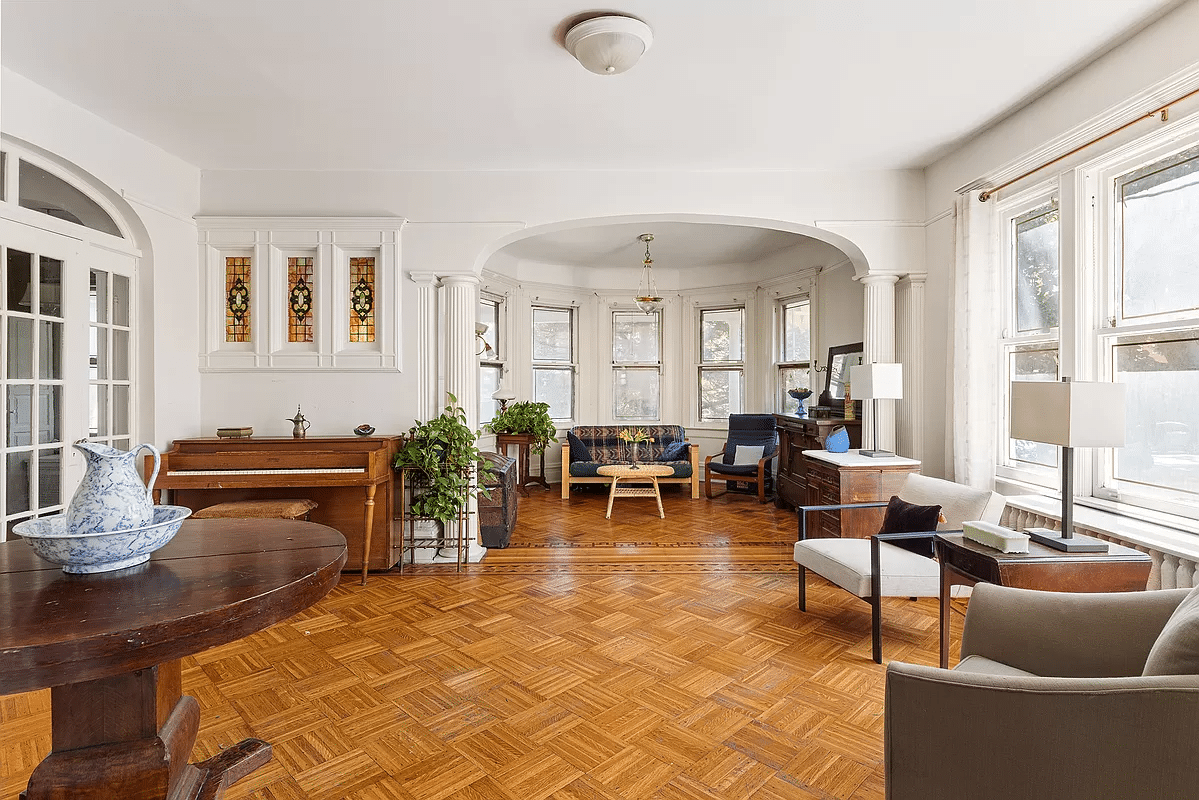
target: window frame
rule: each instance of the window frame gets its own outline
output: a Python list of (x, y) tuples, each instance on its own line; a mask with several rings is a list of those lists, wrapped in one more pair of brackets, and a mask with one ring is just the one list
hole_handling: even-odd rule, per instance
[[(697, 336), (696, 395), (696, 418), (700, 424), (719, 423), (727, 423), (728, 417), (705, 416), (703, 397), (704, 378), (706, 374), (720, 372), (735, 375), (739, 385), (738, 393), (740, 401), (735, 409), (730, 405), (729, 414), (743, 413), (745, 405), (746, 393), (747, 309), (744, 303), (710, 305), (696, 307)], [(703, 336), (705, 315), (712, 313), (726, 313), (734, 311), (738, 312), (740, 329), (740, 358), (725, 360), (710, 360), (705, 359)]]
[[(1199, 158), (1199, 118), (1182, 124), (1173, 136), (1153, 135), (1116, 149), (1079, 169), (1088, 188), (1091, 208), (1087, 218), (1088, 231), (1096, 246), (1087, 264), (1092, 267), (1096, 301), (1090, 316), (1080, 318), (1077, 328), (1080, 341), (1095, 354), (1097, 380), (1114, 380), (1116, 348), (1122, 345), (1199, 337), (1199, 308), (1124, 318), (1121, 294), (1124, 269), (1122, 254), (1123, 236), (1119, 188), (1139, 172), (1168, 166), (1171, 161)], [(1199, 521), (1199, 492), (1190, 501), (1185, 493), (1158, 485), (1142, 484), (1117, 478), (1114, 448), (1095, 449), (1086, 463), (1082, 492), (1101, 504), (1130, 506), (1147, 513), (1161, 513)]]
[[(613, 308), (609, 316), (611, 335), (611, 345), (609, 352), (611, 371), (611, 385), (610, 412), (615, 423), (641, 423), (660, 422), (662, 416), (663, 398), (663, 353), (665, 346), (664, 335), (665, 331), (663, 310), (660, 308), (648, 314), (636, 308)], [(619, 361), (615, 358), (617, 319), (624, 316), (633, 317), (651, 317), (656, 321), (657, 350), (655, 360), (640, 360), (632, 359)], [(653, 373), (657, 379), (656, 416), (626, 416), (618, 413), (618, 400), (617, 393), (620, 385), (619, 374), (625, 372)]]
[[(529, 329), (531, 396), (534, 402), (540, 402), (537, 392), (537, 375), (539, 371), (569, 372), (570, 382), (570, 412), (566, 417), (554, 416), (551, 409), (550, 419), (556, 423), (569, 423), (573, 421), (578, 412), (578, 375), (579, 339), (578, 309), (572, 305), (560, 305), (549, 303), (532, 303), (529, 307)], [(536, 326), (535, 317), (538, 310), (565, 312), (568, 318), (569, 328), (569, 358), (565, 360), (547, 359), (537, 359), (535, 346)]]
[[(1012, 368), (1014, 357), (1019, 353), (1040, 350), (1056, 350), (1058, 354), (1058, 375), (1063, 374), (1061, 321), (1067, 316), (1065, 306), (1069, 299), (1066, 293), (1061, 254), (1067, 223), (1061, 207), (1059, 185), (1056, 178), (1042, 182), (1001, 202), (995, 209), (999, 219), (996, 247), (1000, 255), (1001, 329), (998, 339), (997, 371), (998, 403), (996, 414), (996, 478), (1013, 480), (1050, 490), (1060, 486), (1059, 468), (1016, 459), (1013, 455), (1014, 441), (1010, 435), (1010, 385), (1013, 379)], [(1018, 289), (1017, 227), (1024, 221), (1048, 210), (1057, 210), (1058, 217), (1058, 326), (1018, 332)]]
[(503, 335), (503, 322), (506, 311), (505, 297), (481, 291), (479, 296), (476, 320), (482, 322), (484, 305), (493, 308), (493, 320), (482, 339), (493, 347), (490, 352), (478, 353), (478, 386), (479, 390), (478, 405), (478, 422), (481, 427), (492, 420), (499, 409), (499, 403), (488, 394), (484, 394), (483, 387), (487, 385), (483, 377), (487, 371), (495, 372), (494, 384), (497, 388), (493, 392), (504, 387), (504, 379), (506, 371), (506, 359), (507, 337)]
[[(788, 387), (783, 375), (788, 370), (807, 370), (807, 388), (812, 392), (812, 396), (818, 396), (819, 392), (813, 388), (812, 329), (812, 303), (810, 295), (802, 294), (781, 298), (775, 304), (775, 347), (774, 392), (776, 413), (795, 413), (788, 410)], [(786, 339), (787, 335), (786, 311), (789, 307), (801, 305), (808, 307), (808, 358), (804, 360), (787, 359)], [(803, 401), (796, 401), (801, 406)]]
[[(1000, 356), (997, 371), (996, 477), (1018, 486), (1041, 487), (1047, 495), (1060, 489), (1060, 471), (1019, 468), (1009, 460), (1007, 358), (1013, 346), (1057, 343), (1060, 374), (1082, 381), (1113, 381), (1116, 375), (1115, 348), (1125, 344), (1199, 338), (1199, 309), (1161, 312), (1152, 316), (1124, 319), (1120, 294), (1124, 265), (1121, 259), (1120, 186), (1144, 170), (1167, 168), (1170, 160), (1199, 149), (1199, 116), (1191, 116), (1170, 127), (1115, 145), (1092, 158), (1066, 166), (1054, 176), (998, 204), (993, 211), (995, 260), (1003, 305), (997, 337)], [(1059, 196), (1059, 276), (1060, 328), (1019, 338), (1009, 335), (1015, 328), (1011, 305), (1014, 301), (1013, 260), (1011, 246), (1012, 220), (1042, 197)], [(1199, 492), (1137, 484), (1115, 478), (1116, 448), (1085, 448), (1075, 453), (1074, 488), (1076, 503), (1138, 518), (1155, 520), (1184, 530), (1198, 530), (1194, 521), (1199, 520)]]

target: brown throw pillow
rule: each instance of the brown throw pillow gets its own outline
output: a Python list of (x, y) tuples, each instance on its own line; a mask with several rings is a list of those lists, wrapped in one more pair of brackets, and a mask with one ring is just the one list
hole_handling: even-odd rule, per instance
[[(940, 518), (940, 505), (929, 505), (925, 506), (908, 503), (897, 496), (892, 496), (888, 504), (879, 533), (917, 532), (936, 531)], [(930, 558), (933, 554), (932, 539), (925, 540), (893, 541), (888, 543)]]
[(1150, 651), (1142, 675), (1199, 675), (1199, 587), (1187, 595), (1175, 610), (1163, 628)]

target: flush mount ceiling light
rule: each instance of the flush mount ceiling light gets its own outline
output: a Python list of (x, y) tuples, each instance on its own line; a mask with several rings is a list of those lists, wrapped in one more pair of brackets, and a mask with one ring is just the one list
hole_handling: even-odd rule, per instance
[(637, 295), (634, 299), (638, 308), (648, 315), (660, 307), (663, 298), (658, 295), (652, 272), (652, 265), (653, 261), (650, 254), (650, 243), (654, 238), (653, 234), (646, 233), (641, 235), (637, 238), (646, 244), (646, 250), (643, 265), (643, 274)]
[(565, 35), (565, 47), (588, 71), (603, 75), (612, 75), (624, 72), (631, 68), (650, 47), (653, 39), (652, 31), (645, 23), (629, 17), (612, 15), (589, 19), (572, 26)]

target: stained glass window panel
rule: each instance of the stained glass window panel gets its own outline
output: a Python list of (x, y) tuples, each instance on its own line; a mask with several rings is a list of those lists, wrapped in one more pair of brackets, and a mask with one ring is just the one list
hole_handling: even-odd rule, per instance
[(240, 343), (251, 342), (251, 257), (226, 257), (225, 283), (226, 295), (226, 341)]
[(351, 342), (375, 342), (375, 257), (359, 257), (350, 259), (350, 301), (349, 338)]
[(288, 257), (288, 342), (313, 342), (313, 257)]

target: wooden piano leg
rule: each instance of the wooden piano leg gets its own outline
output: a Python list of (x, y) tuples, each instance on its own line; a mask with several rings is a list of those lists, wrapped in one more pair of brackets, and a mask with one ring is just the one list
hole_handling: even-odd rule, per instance
[(365, 514), (365, 528), (363, 542), (363, 559), (361, 585), (366, 586), (372, 535), (375, 500), (376, 485), (371, 484), (366, 487)]

